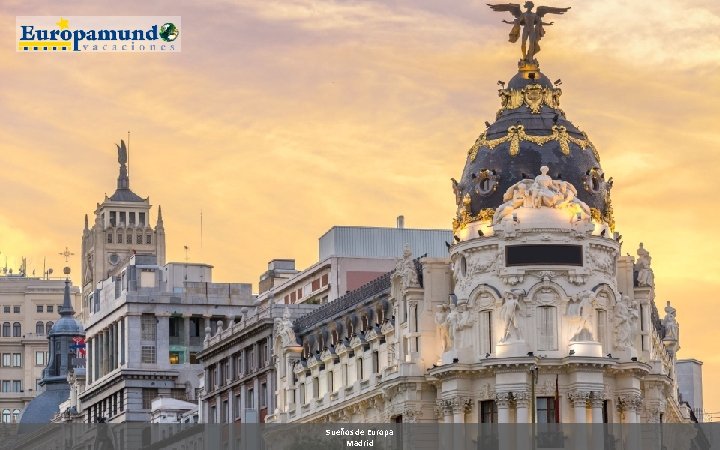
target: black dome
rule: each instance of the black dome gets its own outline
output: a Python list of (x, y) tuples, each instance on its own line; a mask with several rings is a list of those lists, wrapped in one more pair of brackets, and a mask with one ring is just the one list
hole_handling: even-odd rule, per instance
[[(558, 105), (560, 92), (547, 77), (538, 71), (533, 72), (521, 71), (508, 84), (507, 89), (500, 89), (500, 96), (514, 97), (517, 107), (511, 104), (499, 110), (497, 118), (478, 139), (470, 152), (456, 193), (458, 204), (468, 193), (471, 200), (471, 211), (474, 216), (484, 209), (495, 209), (503, 203), (503, 196), (507, 189), (519, 181), (539, 175), (541, 166), (549, 166), (549, 175), (554, 179), (561, 179), (570, 183), (577, 189), (579, 199), (598, 211), (607, 222), (611, 222), (612, 213), (609, 200), (609, 191), (612, 184), (607, 182), (600, 165), (598, 154), (585, 134), (569, 121)], [(526, 100), (528, 91), (535, 89), (535, 103)], [(515, 131), (517, 148), (513, 149), (511, 126)]]

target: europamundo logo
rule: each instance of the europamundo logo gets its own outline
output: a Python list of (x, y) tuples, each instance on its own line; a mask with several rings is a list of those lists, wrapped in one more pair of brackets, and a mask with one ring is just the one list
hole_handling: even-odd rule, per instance
[(182, 19), (178, 16), (134, 16), (130, 17), (114, 16), (85, 16), (63, 17), (41, 16), (17, 16), (16, 23), (17, 52), (140, 52), (179, 52), (181, 48), (180, 30)]

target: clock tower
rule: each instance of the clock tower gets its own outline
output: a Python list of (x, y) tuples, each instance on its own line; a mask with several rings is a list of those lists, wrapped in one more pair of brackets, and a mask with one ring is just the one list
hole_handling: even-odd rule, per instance
[(95, 291), (98, 283), (111, 276), (134, 254), (149, 254), (156, 255), (159, 266), (165, 264), (165, 236), (161, 208), (158, 207), (156, 226), (151, 226), (151, 205), (148, 197), (143, 198), (133, 192), (130, 188), (128, 169), (128, 152), (125, 142), (121, 140), (121, 144), (117, 145), (119, 169), (116, 191), (108, 198), (107, 194), (103, 202), (97, 204), (93, 226), (89, 225), (88, 215), (86, 213), (82, 241), (82, 287), (83, 305), (82, 316), (83, 322), (96, 308)]

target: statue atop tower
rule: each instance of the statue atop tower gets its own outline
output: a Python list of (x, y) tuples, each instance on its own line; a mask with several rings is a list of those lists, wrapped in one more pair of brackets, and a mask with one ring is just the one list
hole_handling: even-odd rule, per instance
[(555, 22), (543, 23), (543, 16), (546, 14), (563, 14), (568, 11), (570, 7), (563, 8), (543, 6), (539, 6), (533, 13), (534, 3), (531, 1), (526, 1), (524, 5), (525, 11), (523, 12), (520, 4), (488, 4), (494, 12), (509, 12), (515, 17), (514, 21), (503, 20), (504, 23), (513, 25), (509, 37), (509, 42), (514, 43), (519, 39), (522, 32), (521, 47), (523, 57), (521, 63), (538, 64), (534, 56), (540, 52), (539, 42), (545, 34), (544, 26), (550, 26)]

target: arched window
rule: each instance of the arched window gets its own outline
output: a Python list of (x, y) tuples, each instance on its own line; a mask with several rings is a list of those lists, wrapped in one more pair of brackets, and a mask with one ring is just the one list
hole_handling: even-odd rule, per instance
[(2, 328), (2, 336), (5, 337), (11, 337), (11, 324), (8, 322), (4, 322)]
[(2, 413), (2, 423), (10, 423), (10, 416), (11, 418), (10, 410), (8, 409), (4, 409)]
[(13, 337), (21, 337), (22, 333), (21, 332), (21, 325), (19, 322), (15, 322), (14, 324), (13, 322)]
[(51, 330), (53, 326), (53, 322), (51, 321), (50, 321), (46, 323), (45, 328), (45, 334), (49, 336)]
[(44, 324), (42, 321), (38, 321), (36, 324), (36, 332), (35, 332), (37, 336), (43, 336), (44, 334)]
[(556, 308), (551, 306), (542, 306), (538, 308), (538, 322), (537, 326), (538, 334), (538, 350), (557, 350), (557, 342), (556, 335), (557, 331), (556, 322)]
[(16, 409), (12, 411), (12, 422), (15, 423), (19, 423), (20, 410)]
[(490, 182), (489, 178), (484, 178), (480, 181), (480, 185), (479, 187), (482, 192), (486, 192), (489, 191), (490, 187)]

